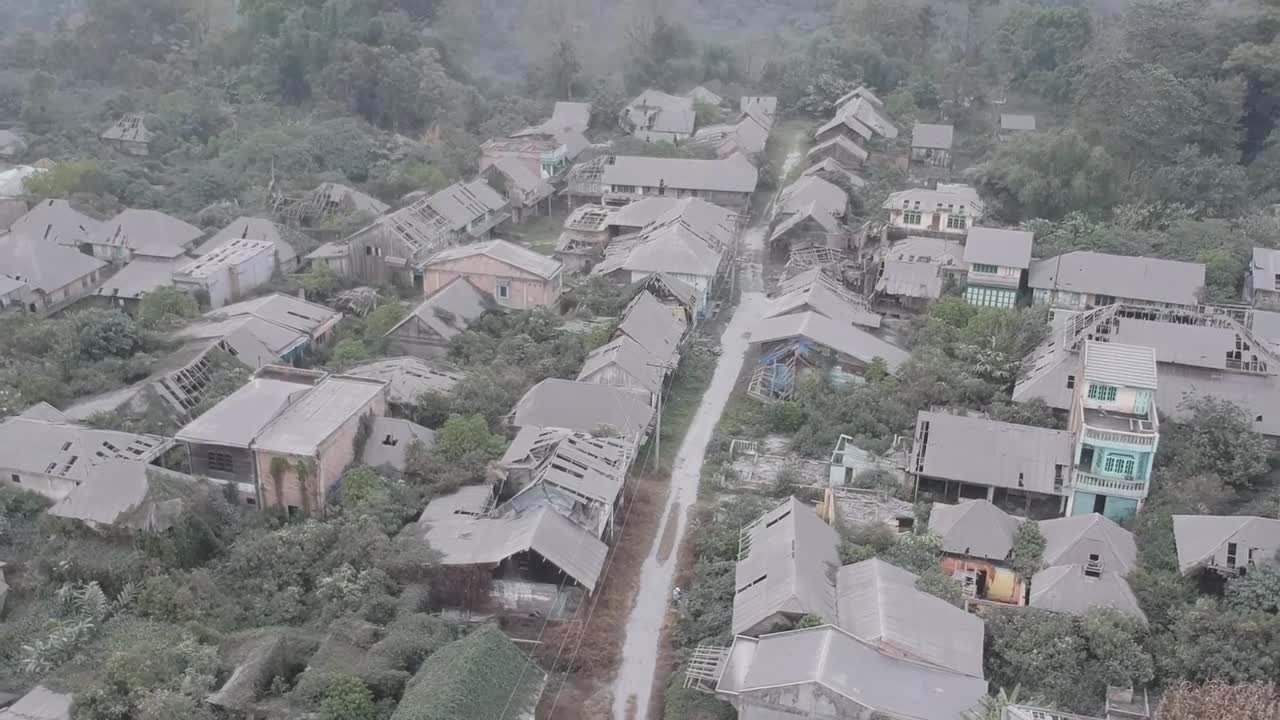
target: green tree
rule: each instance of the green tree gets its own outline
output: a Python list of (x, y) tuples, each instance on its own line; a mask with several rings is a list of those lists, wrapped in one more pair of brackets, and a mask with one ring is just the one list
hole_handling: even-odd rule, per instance
[(365, 344), (358, 339), (352, 338), (345, 338), (336, 343), (330, 356), (330, 363), (340, 370), (344, 369), (368, 360), (371, 355)]
[(138, 317), (143, 327), (148, 330), (171, 330), (180, 326), (198, 314), (197, 303), (188, 295), (170, 287), (161, 287), (146, 294), (140, 304)]
[(78, 311), (71, 315), (75, 332), (75, 341), (80, 357), (87, 362), (95, 362), (110, 358), (127, 358), (139, 348), (141, 341), (137, 325), (130, 316), (120, 310), (99, 308), (91, 308)]
[(1010, 222), (1033, 218), (1060, 218), (1073, 211), (1100, 212), (1115, 204), (1118, 175), (1107, 149), (1092, 145), (1075, 130), (1067, 129), (1024, 134), (1000, 145), (991, 159), (969, 170), (966, 174), (984, 194), (995, 199), (1000, 217)]
[(1183, 410), (1189, 414), (1184, 419), (1166, 424), (1163, 431), (1158, 465), (1176, 469), (1181, 476), (1204, 474), (1214, 475), (1231, 487), (1248, 488), (1258, 483), (1268, 470), (1266, 441), (1253, 428), (1252, 420), (1239, 405), (1214, 397), (1198, 396), (1184, 401)]
[(1015, 533), (1010, 566), (1023, 580), (1028, 580), (1043, 568), (1043, 554), (1045, 547), (1045, 538), (1040, 532), (1038, 523), (1031, 521), (1024, 521), (1018, 527)]
[(1280, 697), (1277, 693), (1274, 682), (1252, 682), (1235, 684), (1225, 681), (1218, 680), (1199, 685), (1188, 683), (1180, 683), (1163, 691), (1153, 716), (1161, 720), (1272, 720), (1280, 715)]
[(364, 682), (355, 676), (341, 673), (332, 676), (320, 706), (320, 720), (375, 720), (378, 716), (371, 692)]
[(1196, 682), (1222, 680), (1231, 682), (1274, 681), (1277, 672), (1276, 659), (1280, 657), (1280, 615), (1259, 611), (1223, 609), (1211, 600), (1203, 599), (1194, 606), (1178, 613), (1172, 626), (1169, 641), (1170, 652), (1158, 655), (1165, 677)]
[(52, 106), (53, 97), (58, 85), (57, 78), (42, 70), (38, 70), (29, 78), (27, 92), (22, 103), (21, 118), (32, 131), (43, 133), (49, 131), (54, 123), (55, 117)]
[(1246, 575), (1230, 579), (1227, 584), (1225, 596), (1226, 605), (1236, 610), (1257, 611), (1275, 614), (1280, 613), (1280, 569), (1270, 564), (1260, 564)]
[(503, 439), (490, 431), (485, 418), (479, 415), (455, 415), (450, 416), (436, 433), (434, 451), (443, 459), (450, 462), (457, 462), (467, 459), (483, 463), (501, 456), (505, 443)]
[(1170, 163), (1148, 167), (1139, 172), (1136, 181), (1139, 187), (1144, 188), (1149, 199), (1157, 203), (1179, 204), (1193, 210), (1196, 214), (1214, 217), (1231, 217), (1239, 212), (1248, 199), (1248, 182), (1245, 168), (1216, 155), (1206, 155), (1194, 147), (1186, 147), (1173, 156)]
[(405, 307), (397, 302), (382, 304), (372, 311), (365, 319), (363, 341), (366, 347), (381, 349), (385, 348), (387, 341), (385, 335), (398, 324), (405, 314)]
[(1093, 36), (1092, 22), (1088, 9), (1081, 7), (1065, 7), (1024, 5), (1015, 9), (1000, 25), (994, 39), (994, 46), (1004, 72), (1008, 74), (1014, 86), (1037, 93), (1051, 100), (1066, 101), (1071, 97), (1074, 62), (1082, 57)]

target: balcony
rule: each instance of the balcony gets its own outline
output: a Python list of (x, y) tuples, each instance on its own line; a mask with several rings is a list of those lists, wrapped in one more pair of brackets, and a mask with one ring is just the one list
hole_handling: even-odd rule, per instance
[(1130, 446), (1141, 448), (1155, 448), (1159, 435), (1158, 417), (1153, 407), (1148, 413), (1140, 415), (1082, 406), (1082, 394), (1076, 394), (1076, 411), (1082, 415), (1081, 431), (1084, 441), (1089, 444), (1097, 443)]
[(967, 279), (967, 284), (971, 286), (977, 286), (1018, 290), (1020, 286), (1021, 274), (1007, 275), (996, 273), (976, 272), (971, 265)]
[(1144, 498), (1147, 493), (1147, 486), (1144, 481), (1127, 478), (1102, 476), (1076, 469), (1073, 474), (1071, 488), (1076, 491), (1089, 492), (1115, 496), (1121, 496), (1137, 498)]

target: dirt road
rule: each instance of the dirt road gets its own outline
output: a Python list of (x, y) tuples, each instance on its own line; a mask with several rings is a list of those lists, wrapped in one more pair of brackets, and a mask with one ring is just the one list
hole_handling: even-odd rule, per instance
[[(676, 552), (661, 552), (661, 545), (681, 546), (686, 530), (686, 513), (672, 508), (689, 508), (696, 500), (705, 451), (742, 368), (748, 345), (747, 336), (751, 327), (760, 317), (764, 301), (761, 264), (766, 226), (758, 225), (748, 228), (743, 237), (745, 263), (739, 275), (743, 290), (740, 302), (721, 338), (722, 352), (712, 379), (680, 448), (672, 472), (671, 487), (658, 536), (665, 540), (655, 546), (643, 566), (637, 600), (627, 624), (621, 664), (614, 686), (613, 720), (644, 720), (648, 717), (650, 696), (657, 662), (659, 637), (671, 599)], [(674, 535), (666, 526), (675, 522)], [(674, 537), (673, 543), (666, 543), (666, 537)]]

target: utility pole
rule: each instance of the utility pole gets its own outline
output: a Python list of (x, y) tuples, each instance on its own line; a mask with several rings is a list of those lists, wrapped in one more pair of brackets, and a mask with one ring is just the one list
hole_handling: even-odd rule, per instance
[(664, 363), (645, 363), (650, 367), (661, 368), (664, 372), (664, 376), (661, 381), (659, 387), (657, 411), (657, 421), (655, 435), (655, 443), (653, 463), (651, 469), (656, 471), (659, 465), (661, 452), (661, 423), (663, 412), (663, 399), (665, 394), (663, 391), (666, 380), (667, 373), (674, 373), (675, 368), (670, 362)]

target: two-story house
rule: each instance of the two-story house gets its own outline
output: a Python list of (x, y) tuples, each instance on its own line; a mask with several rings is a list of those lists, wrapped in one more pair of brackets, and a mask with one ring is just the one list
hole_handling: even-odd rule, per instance
[(1195, 308), (1202, 302), (1206, 269), (1204, 264), (1143, 257), (1113, 255), (1088, 251), (1074, 251), (1050, 258), (1033, 260), (1028, 271), (1028, 286), (1033, 290), (1033, 302), (1063, 309), (1082, 310), (1121, 302), (1138, 305)]
[(650, 89), (633, 99), (620, 113), (619, 122), (623, 130), (647, 142), (664, 142), (679, 143), (693, 135), (696, 119), (694, 100), (689, 97), (680, 97)]
[(446, 287), (458, 278), (464, 278), (475, 287), (491, 294), (498, 305), (519, 309), (555, 305), (561, 295), (563, 276), (563, 266), (561, 262), (506, 241), (495, 239), (448, 249), (436, 254), (423, 267), (424, 289), (426, 295), (431, 296)]
[(1152, 466), (1159, 440), (1159, 424), (1155, 398), (1157, 383), (1156, 355), (1152, 348), (1086, 340), (1081, 355), (1081, 371), (1075, 383), (1069, 427), (1075, 435), (1074, 464), (1067, 501), (1067, 515), (1094, 513), (1119, 521), (1135, 514), (1149, 493)]
[(1026, 231), (976, 226), (969, 231), (965, 244), (963, 259), (967, 267), (966, 300), (971, 304), (990, 307), (1011, 308), (1017, 304), (1019, 293), (1025, 281), (1025, 275), (1031, 261), (1033, 233)]
[(911, 236), (943, 237), (961, 239), (966, 237), (970, 227), (985, 215), (985, 207), (976, 189), (971, 186), (960, 184), (938, 183), (936, 188), (913, 188), (892, 193), (881, 207), (887, 212), (885, 234), (889, 241)]

